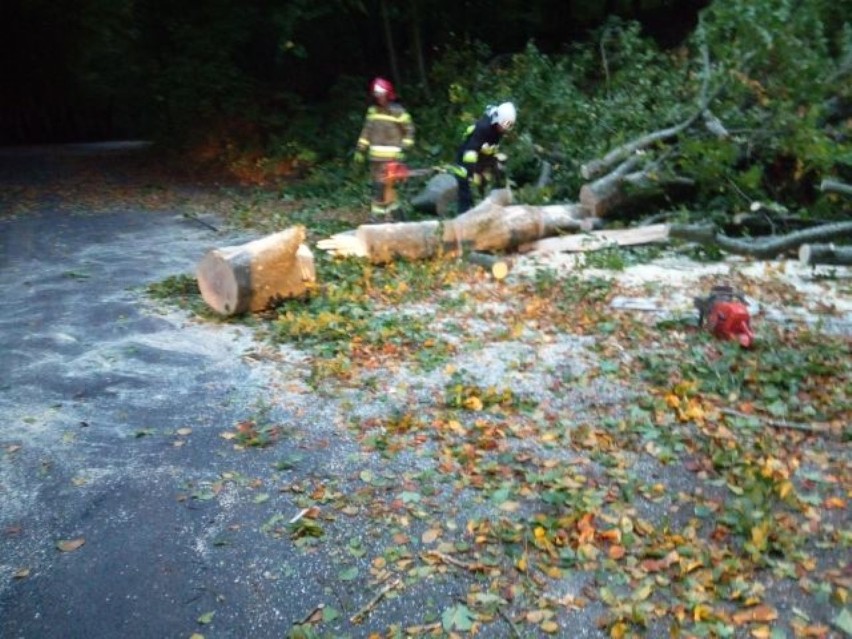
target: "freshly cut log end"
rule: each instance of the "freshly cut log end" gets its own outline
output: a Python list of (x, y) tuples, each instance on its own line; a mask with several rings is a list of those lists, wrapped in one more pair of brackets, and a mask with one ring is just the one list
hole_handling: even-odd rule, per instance
[(513, 265), (511, 258), (498, 256), (476, 252), (472, 252), (465, 255), (467, 261), (480, 266), (489, 271), (492, 277), (496, 280), (501, 281), (507, 277)]
[(492, 276), (499, 281), (505, 279), (509, 273), (510, 267), (508, 262), (503, 260), (495, 262), (491, 269)]
[(297, 226), (243, 245), (215, 249), (208, 252), (199, 263), (196, 272), (200, 292), (206, 303), (217, 313), (227, 316), (263, 310), (282, 300), (303, 295), (316, 277), (312, 253), (308, 247), (302, 243), (305, 237), (305, 227)]
[(218, 250), (213, 250), (206, 254), (197, 267), (197, 278), (199, 289), (204, 300), (213, 310), (222, 315), (229, 315), (238, 314), (246, 311), (248, 302), (246, 291), (250, 290), (250, 271), (245, 268), (235, 268), (233, 262), (229, 261), (227, 257)]

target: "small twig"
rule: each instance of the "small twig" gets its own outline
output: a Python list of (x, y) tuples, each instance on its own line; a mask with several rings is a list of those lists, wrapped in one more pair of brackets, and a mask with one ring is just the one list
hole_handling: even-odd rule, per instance
[(297, 522), (308, 513), (311, 509), (309, 508), (304, 508), (287, 523), (292, 524), (293, 524)]
[(806, 424), (774, 420), (755, 415), (745, 413), (731, 409), (726, 409), (722, 408), (720, 412), (727, 415), (744, 418), (754, 418), (771, 427), (796, 430), (818, 434), (827, 434), (830, 432), (827, 428), (821, 427), (816, 427)]
[(510, 627), (512, 631), (513, 636), (519, 639), (521, 638), (520, 632), (516, 625), (506, 613), (501, 606), (496, 609), (500, 615), (506, 622)]
[(428, 551), (424, 554), (428, 557), (432, 557), (446, 563), (474, 572), (487, 572), (491, 569), (484, 564), (478, 563), (470, 563), (464, 562), (452, 556), (436, 551)]
[(318, 605), (311, 610), (311, 611), (300, 620), (293, 622), (293, 625), (296, 626), (303, 625), (309, 623), (312, 618), (316, 615), (316, 613), (323, 610), (326, 604), (318, 604)]
[(359, 623), (362, 618), (375, 607), (382, 598), (391, 590), (397, 587), (401, 582), (401, 578), (397, 577), (392, 581), (388, 583), (366, 604), (353, 615), (350, 619), (350, 623)]
[(183, 216), (186, 218), (196, 222), (201, 225), (206, 227), (211, 230), (218, 233), (220, 230), (213, 225), (195, 216), (188, 213), (184, 213)]

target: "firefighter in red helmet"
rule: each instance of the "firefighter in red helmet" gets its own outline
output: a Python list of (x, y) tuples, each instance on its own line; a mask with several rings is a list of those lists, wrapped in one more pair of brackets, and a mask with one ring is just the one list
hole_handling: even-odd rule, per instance
[(390, 220), (399, 204), (393, 199), (386, 199), (385, 178), (387, 163), (404, 160), (404, 152), (413, 146), (415, 130), (411, 116), (403, 106), (399, 103), (392, 83), (384, 78), (377, 77), (370, 84), (370, 94), (373, 104), (368, 108), (363, 127), (357, 142), (355, 157), (356, 162), (363, 163), (368, 158), (372, 187), (371, 218), (377, 221)]

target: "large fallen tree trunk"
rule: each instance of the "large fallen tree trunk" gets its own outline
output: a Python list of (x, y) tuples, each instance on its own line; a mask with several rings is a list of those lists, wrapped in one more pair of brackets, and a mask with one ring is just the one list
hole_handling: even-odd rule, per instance
[(477, 206), (463, 214), (445, 222), (432, 221), (371, 225), (363, 225), (354, 231), (335, 235), (319, 242), (317, 247), (338, 255), (361, 256), (376, 264), (387, 263), (398, 257), (413, 260), (430, 258), (440, 254), (460, 255), (470, 251), (510, 251), (525, 243), (567, 231), (592, 230), (596, 220), (588, 219), (586, 208), (575, 204), (543, 206), (507, 205), (511, 194), (506, 190), (496, 190)]
[(308, 247), (304, 244), (305, 230), (303, 226), (297, 226), (242, 245), (225, 247), (211, 250), (205, 255), (197, 266), (196, 275), (200, 291), (205, 302), (216, 312), (226, 316), (263, 310), (283, 299), (301, 296), (316, 279), (313, 255)]
[(676, 176), (661, 176), (657, 174), (659, 167), (657, 162), (637, 171), (632, 171), (642, 162), (635, 156), (628, 159), (610, 173), (581, 187), (579, 198), (580, 203), (589, 209), (591, 216), (602, 217), (626, 205), (634, 205), (663, 192), (670, 192), (677, 188), (692, 187), (695, 183), (693, 179)]

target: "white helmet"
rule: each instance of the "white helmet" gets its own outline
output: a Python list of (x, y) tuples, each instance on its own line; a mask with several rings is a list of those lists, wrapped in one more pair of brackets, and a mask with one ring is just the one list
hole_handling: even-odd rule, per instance
[(513, 128), (516, 121), (517, 114), (515, 105), (511, 102), (503, 102), (495, 108), (490, 109), (491, 123), (499, 125), (502, 129), (507, 131)]

